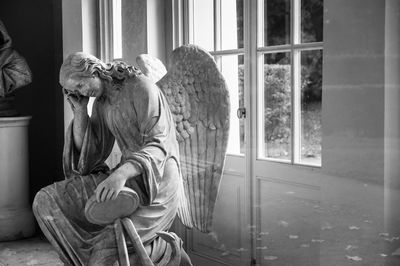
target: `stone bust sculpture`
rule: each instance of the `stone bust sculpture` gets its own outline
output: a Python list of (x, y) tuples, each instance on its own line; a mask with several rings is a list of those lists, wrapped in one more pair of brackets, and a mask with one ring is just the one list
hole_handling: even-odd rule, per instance
[[(177, 214), (187, 227), (195, 227), (204, 232), (209, 232), (212, 221), (212, 216), (224, 163), (229, 127), (229, 97), (226, 84), (213, 59), (207, 52), (196, 46), (181, 46), (173, 52), (168, 72), (159, 80), (152, 80), (146, 76), (158, 77), (159, 63), (147, 56), (139, 56), (138, 63), (142, 71), (122, 62), (117, 62), (106, 64), (91, 55), (76, 52), (66, 58), (60, 70), (60, 82), (75, 116), (66, 133), (63, 158), (65, 180), (46, 187), (37, 193), (33, 205), (33, 211), (43, 232), (58, 252), (63, 262), (68, 265), (121, 265), (119, 246), (118, 222), (114, 226), (94, 222), (89, 213), (93, 204), (104, 211), (99, 213), (112, 215), (122, 208), (131, 191), (136, 198), (135, 210), (124, 218), (141, 243), (128, 243), (129, 262), (133, 265), (140, 263), (147, 265), (192, 265), (182, 246), (182, 241), (173, 233), (166, 235), (161, 233), (168, 231)], [(116, 140), (122, 153), (121, 162), (113, 169), (109, 169), (105, 162)], [(88, 97), (96, 97), (90, 118), (87, 113)], [(169, 236), (174, 245), (169, 245), (166, 240)], [(141, 252), (137, 245), (143, 247)]]
[(4, 25), (0, 19), (0, 117), (5, 116), (14, 116), (18, 114), (16, 110), (14, 110), (13, 105), (13, 94), (15, 90), (30, 83), (32, 80), (32, 74), (25, 59), (17, 52), (13, 49), (12, 45), (12, 41)]

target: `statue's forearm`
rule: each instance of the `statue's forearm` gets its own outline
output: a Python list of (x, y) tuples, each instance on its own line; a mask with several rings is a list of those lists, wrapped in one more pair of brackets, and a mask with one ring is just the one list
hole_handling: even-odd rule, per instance
[(140, 168), (136, 165), (129, 162), (126, 162), (115, 170), (114, 174), (120, 175), (122, 177), (126, 180), (128, 180), (141, 174), (141, 172)]
[(74, 114), (73, 133), (73, 138), (76, 149), (80, 152), (82, 148), (83, 143), (83, 139), (85, 134), (88, 123), (89, 117), (87, 113), (83, 113), (77, 112)]

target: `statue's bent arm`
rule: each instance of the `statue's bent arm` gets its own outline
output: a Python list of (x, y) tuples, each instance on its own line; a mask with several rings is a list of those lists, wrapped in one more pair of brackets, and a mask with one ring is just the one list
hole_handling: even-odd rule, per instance
[(106, 168), (105, 161), (111, 152), (115, 141), (115, 139), (111, 132), (106, 125), (104, 119), (102, 110), (99, 105), (97, 101), (93, 104), (92, 115), (88, 121), (83, 139), (81, 151), (77, 150), (73, 141), (73, 132), (72, 128), (74, 121), (73, 119), (67, 130), (64, 147), (63, 159), (64, 171), (67, 179), (72, 174), (86, 175), (100, 168)]

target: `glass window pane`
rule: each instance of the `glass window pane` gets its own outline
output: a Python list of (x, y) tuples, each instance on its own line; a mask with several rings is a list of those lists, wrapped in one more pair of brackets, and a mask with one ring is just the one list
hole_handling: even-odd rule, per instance
[(323, 0), (302, 0), (301, 3), (301, 43), (316, 42), (323, 42)]
[(243, 0), (221, 0), (221, 50), (232, 49), (243, 48)]
[(290, 28), (291, 0), (264, 0), (264, 46), (282, 45), (290, 43)]
[(301, 54), (301, 111), (301, 163), (316, 165), (321, 165), (321, 142), (322, 134), (321, 121), (322, 85), (322, 50), (315, 50), (311, 51), (303, 51)]
[(227, 83), (230, 93), (231, 111), (230, 126), (230, 130), (228, 146), (228, 153), (233, 154), (244, 154), (245, 150), (244, 119), (238, 119), (236, 111), (239, 107), (244, 107), (244, 55), (230, 55), (228, 56), (224, 56), (217, 58), (219, 64), (221, 68), (221, 71)]
[(193, 21), (194, 25), (193, 34), (193, 40), (194, 44), (196, 44), (209, 51), (213, 51), (214, 49), (214, 7), (213, 0), (194, 0), (193, 3), (194, 4), (193, 9)]
[(264, 79), (264, 131), (265, 157), (286, 160), (291, 160), (291, 135), (292, 137), (291, 128), (291, 66), (290, 53), (273, 53), (264, 55), (264, 71), (263, 75)]

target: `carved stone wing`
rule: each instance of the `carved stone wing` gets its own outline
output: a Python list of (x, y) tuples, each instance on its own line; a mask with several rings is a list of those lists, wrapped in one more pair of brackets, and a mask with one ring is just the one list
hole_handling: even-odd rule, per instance
[(194, 226), (203, 232), (209, 232), (211, 228), (213, 212), (218, 192), (225, 159), (228, 138), (230, 106), (228, 89), (224, 79), (211, 55), (200, 47), (193, 45), (179, 47), (173, 51), (167, 73), (157, 84), (162, 90), (168, 101), (176, 123), (177, 138), (179, 143), (181, 168), (188, 207), (182, 202), (178, 214), (184, 224), (188, 226)]
[(158, 59), (150, 55), (146, 54), (141, 54), (136, 58), (136, 62), (138, 65), (143, 74), (145, 75), (149, 78), (155, 83), (161, 79), (167, 72), (167, 71), (163, 63)]

